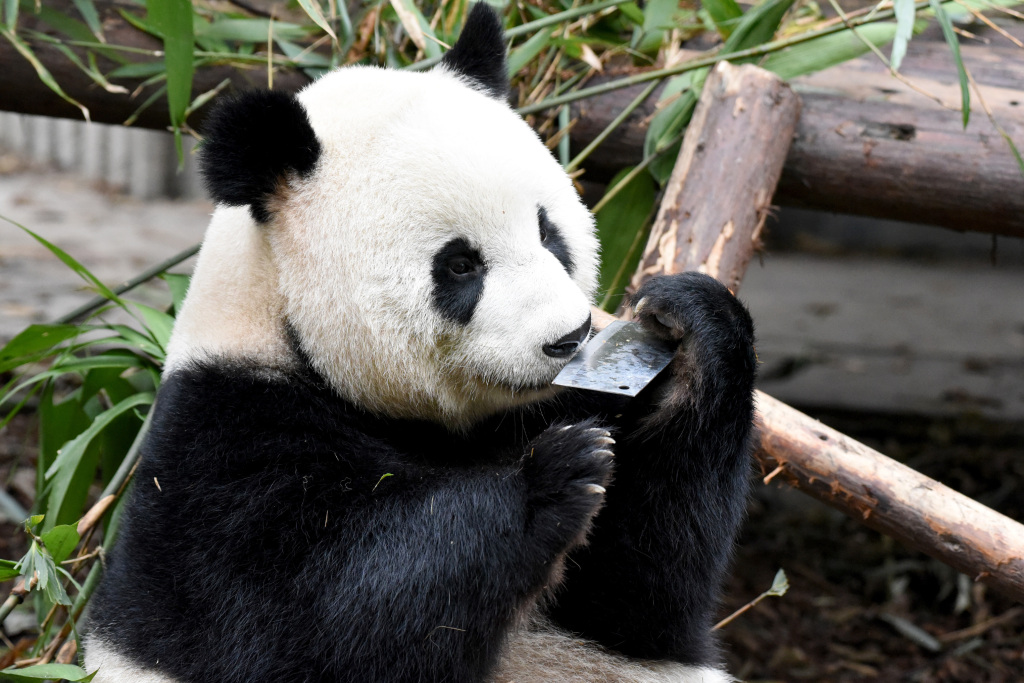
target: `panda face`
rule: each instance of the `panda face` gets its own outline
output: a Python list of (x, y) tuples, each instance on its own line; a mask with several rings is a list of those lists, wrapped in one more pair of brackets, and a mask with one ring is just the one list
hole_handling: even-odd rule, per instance
[(304, 357), (343, 397), (377, 414), (435, 420), (458, 430), (485, 416), (550, 395), (550, 382), (589, 332), (589, 302), (596, 286), (598, 258), (592, 218), (564, 172), (534, 132), (503, 101), (508, 85), (500, 21), (480, 6), (471, 12), (462, 36), (437, 69), (424, 74), (353, 66), (325, 75), (296, 96), (276, 92), (247, 94), (228, 102), (210, 116), (202, 157), (204, 176), (218, 204), (169, 355), (168, 368), (199, 357), (244, 355), (266, 368), (288, 370), (298, 360), (290, 350), (296, 341)]
[(295, 177), (268, 202), (270, 219), (266, 222), (289, 323), (311, 363), (342, 395), (377, 413), (434, 419), (458, 427), (504, 408), (547, 396), (550, 382), (589, 330), (589, 301), (596, 283), (597, 249), (592, 220), (563, 171), (531, 129), (512, 110), (444, 71), (420, 75), (355, 67), (330, 74), (299, 95), (322, 150), (317, 166), (307, 177)]

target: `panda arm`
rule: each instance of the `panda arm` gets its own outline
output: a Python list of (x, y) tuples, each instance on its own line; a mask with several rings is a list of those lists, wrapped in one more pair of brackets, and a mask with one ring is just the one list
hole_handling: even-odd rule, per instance
[[(562, 625), (628, 655), (706, 664), (716, 658), (710, 633), (722, 581), (745, 506), (753, 409), (752, 393), (755, 367), (752, 323), (744, 307), (720, 284), (704, 275), (688, 274), (654, 279), (638, 292), (636, 301), (646, 299), (638, 315), (644, 324), (680, 344), (669, 378), (617, 413), (614, 481), (607, 494), (605, 507), (595, 520), (588, 545), (573, 553), (553, 615)], [(580, 397), (575, 408), (588, 405), (594, 411), (594, 397)]]
[[(320, 604), (321, 626), (336, 647), (325, 664), (345, 679), (359, 682), (421, 680), (482, 681), (496, 662), (511, 628), (550, 582), (564, 552), (580, 538), (600, 504), (610, 465), (604, 450), (607, 432), (586, 423), (569, 428), (554, 427), (530, 443), (526, 458), (496, 466), (503, 454), (477, 451), (468, 458), (472, 464), (457, 464), (450, 460), (476, 445), (455, 441), (434, 441), (430, 453), (390, 453), (387, 478), (355, 477), (353, 487), (372, 488), (361, 503), (340, 520), (335, 539), (322, 554), (314, 552), (298, 579), (303, 591)], [(435, 453), (449, 450), (448, 462), (438, 462)]]

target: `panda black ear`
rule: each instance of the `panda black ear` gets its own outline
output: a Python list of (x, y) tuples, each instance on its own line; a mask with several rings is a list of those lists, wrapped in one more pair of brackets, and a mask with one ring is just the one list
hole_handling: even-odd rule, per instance
[(486, 2), (480, 1), (475, 4), (470, 12), (459, 38), (453, 47), (442, 58), (441, 64), (450, 71), (464, 76), (476, 82), (492, 97), (507, 102), (510, 87), (505, 54), (505, 43), (502, 23), (499, 16)]
[(208, 190), (214, 202), (234, 206), (248, 205), (256, 222), (264, 223), (270, 220), (267, 201), (276, 190), (281, 179), (290, 171), (306, 176), (314, 169), (320, 154), (320, 144), (313, 130), (305, 110), (294, 95), (275, 91), (248, 91), (223, 102), (212, 111), (203, 127), (204, 139), (201, 149), (201, 170)]

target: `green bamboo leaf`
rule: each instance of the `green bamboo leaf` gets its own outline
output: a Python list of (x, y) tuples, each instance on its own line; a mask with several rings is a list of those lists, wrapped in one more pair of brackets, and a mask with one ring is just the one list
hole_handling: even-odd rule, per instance
[(88, 683), (96, 673), (90, 674), (80, 667), (67, 664), (42, 664), (19, 669), (11, 668), (0, 671), (0, 675), (3, 679), (18, 682), (31, 682), (43, 680), (64, 680), (79, 683)]
[(970, 111), (970, 97), (969, 82), (960, 52), (959, 44), (950, 19), (940, 0), (929, 0), (929, 5), (935, 13), (940, 25), (945, 39), (953, 56), (957, 69), (960, 83), (962, 106), (962, 120), (965, 129), (969, 121)]
[(3, 10), (4, 8), (4, 23), (8, 29), (12, 31), (16, 30), (16, 26), (18, 17), (19, 4), (19, 0), (4, 0)]
[(86, 23), (93, 35), (101, 42), (106, 42), (104, 37), (101, 23), (98, 12), (92, 0), (73, 0), (75, 6)]
[[(650, 176), (640, 172), (596, 214), (597, 231), (601, 246), (602, 259), (599, 285), (603, 297), (600, 304), (603, 309), (613, 312), (621, 302), (625, 289), (642, 253), (656, 196), (656, 190)], [(609, 187), (614, 187), (632, 168), (626, 168), (610, 182)]]
[(894, 0), (894, 9), (897, 26), (892, 48), (890, 62), (891, 68), (898, 71), (906, 52), (908, 44), (913, 35), (916, 11), (915, 0)]
[(88, 53), (90, 64), (86, 65), (72, 49), (60, 40), (36, 31), (29, 31), (29, 35), (41, 42), (45, 42), (59, 51), (88, 77), (109, 92), (117, 94), (130, 94), (126, 87), (111, 84), (96, 66), (95, 54), (91, 52)]
[(768, 0), (747, 11), (736, 28), (723, 45), (722, 52), (727, 53), (750, 48), (770, 41), (774, 36), (787, 12), (795, 0)]
[(880, 47), (891, 40), (900, 30), (895, 22), (879, 22), (858, 27), (856, 31), (860, 38), (850, 29), (793, 46), (767, 56), (761, 66), (787, 80), (824, 69), (847, 61), (867, 52), (869, 49), (864, 41)]
[(317, 1), (318, 0), (298, 0), (299, 4), (309, 17), (323, 30), (330, 36), (335, 43), (339, 42), (337, 36), (327, 21)]
[(18, 563), (10, 560), (0, 559), (0, 582), (8, 581), (21, 575), (18, 567)]
[(156, 62), (142, 62), (125, 64), (111, 71), (107, 74), (108, 78), (146, 78), (164, 72), (164, 65), (161, 60)]
[(69, 525), (56, 526), (44, 533), (41, 537), (46, 549), (56, 564), (63, 562), (77, 546), (80, 540), (76, 525)]
[(673, 27), (673, 15), (678, 11), (679, 7), (677, 0), (648, 0), (644, 6), (643, 13), (644, 17), (640, 34), (633, 40), (634, 48), (642, 52), (649, 53), (657, 50), (662, 44), (666, 31)]
[[(53, 463), (45, 473), (46, 480), (54, 479), (54, 489), (58, 488), (57, 476), (73, 471), (83, 456), (86, 449), (95, 437), (103, 431), (114, 419), (138, 406), (153, 404), (154, 394), (150, 392), (144, 392), (130, 396), (108, 409), (97, 415), (89, 427), (62, 447)], [(51, 501), (61, 496), (63, 492), (51, 489)], [(48, 509), (54, 509), (53, 504), (48, 504)]]
[(743, 14), (742, 10), (734, 0), (702, 0), (702, 6), (708, 13), (722, 37), (727, 39), (739, 22), (738, 21)]
[(167, 314), (145, 305), (137, 303), (135, 305), (142, 317), (146, 328), (150, 333), (151, 338), (155, 341), (162, 351), (166, 349), (174, 323), (174, 318)]
[(0, 35), (7, 39), (24, 58), (32, 65), (41, 81), (57, 95), (80, 110), (86, 121), (90, 121), (90, 114), (88, 109), (76, 100), (65, 93), (49, 71), (35, 56), (29, 47), (16, 35), (9, 28), (3, 27), (0, 30)]
[(21, 229), (50, 251), (55, 256), (87, 282), (94, 286), (99, 294), (127, 310), (125, 303), (85, 267), (75, 259), (58, 247), (23, 225), (7, 217), (0, 215), (0, 219), (5, 221)]
[(413, 0), (391, 0), (391, 4), (406, 32), (416, 45), (423, 51), (427, 58), (434, 58), (442, 56), (441, 48), (429, 23)]
[(62, 343), (77, 336), (81, 331), (78, 326), (71, 325), (32, 324), (18, 334), (0, 349), (0, 373), (9, 371), (24, 364), (24, 359), (45, 352)]
[(550, 43), (552, 36), (552, 31), (549, 29), (542, 29), (529, 38), (529, 39), (511, 51), (507, 62), (509, 76), (511, 77), (515, 75), (537, 56)]
[(181, 134), (181, 127), (184, 123), (186, 110), (191, 100), (192, 84), (194, 69), (193, 55), (194, 37), (193, 10), (190, 0), (147, 0), (147, 18), (152, 27), (163, 39), (165, 57), (164, 61), (167, 77), (167, 95), (169, 114), (174, 131), (179, 161), (184, 162)]
[(187, 274), (171, 273), (165, 272), (159, 276), (166, 282), (171, 293), (173, 309), (176, 315), (180, 313), (181, 307), (184, 302), (190, 284), (191, 276)]
[(147, 336), (131, 327), (124, 325), (110, 325), (109, 328), (117, 333), (121, 337), (121, 342), (141, 352), (157, 358), (162, 358), (164, 351)]
[(84, 373), (94, 369), (107, 368), (116, 368), (122, 370), (132, 367), (144, 367), (144, 363), (139, 357), (132, 354), (115, 352), (82, 359), (76, 359), (72, 356), (72, 360), (57, 363), (49, 369), (35, 374), (19, 383), (10, 393), (16, 393), (38, 383), (70, 373)]
[[(270, 35), (270, 20), (265, 18), (228, 18), (218, 17), (209, 23), (196, 26), (195, 34), (197, 38), (209, 38), (218, 40), (257, 43), (265, 43)], [(278, 21), (273, 21), (273, 37), (291, 41), (302, 40), (310, 34), (310, 29), (293, 23)]]

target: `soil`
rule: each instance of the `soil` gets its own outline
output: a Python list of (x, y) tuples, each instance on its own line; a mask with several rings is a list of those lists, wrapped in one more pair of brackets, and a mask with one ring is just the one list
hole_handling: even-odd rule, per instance
[[(791, 587), (784, 597), (769, 597), (722, 629), (729, 670), (745, 681), (855, 681), (953, 683), (1015, 683), (1024, 680), (1024, 608), (921, 553), (908, 549), (802, 494), (778, 484), (763, 486), (758, 478), (722, 611), (726, 616), (766, 590), (780, 567), (786, 571)], [(814, 417), (1015, 519), (1024, 519), (1024, 461), (1020, 457), (1024, 426), (994, 424), (976, 420), (939, 420), (904, 416), (822, 413)]]

